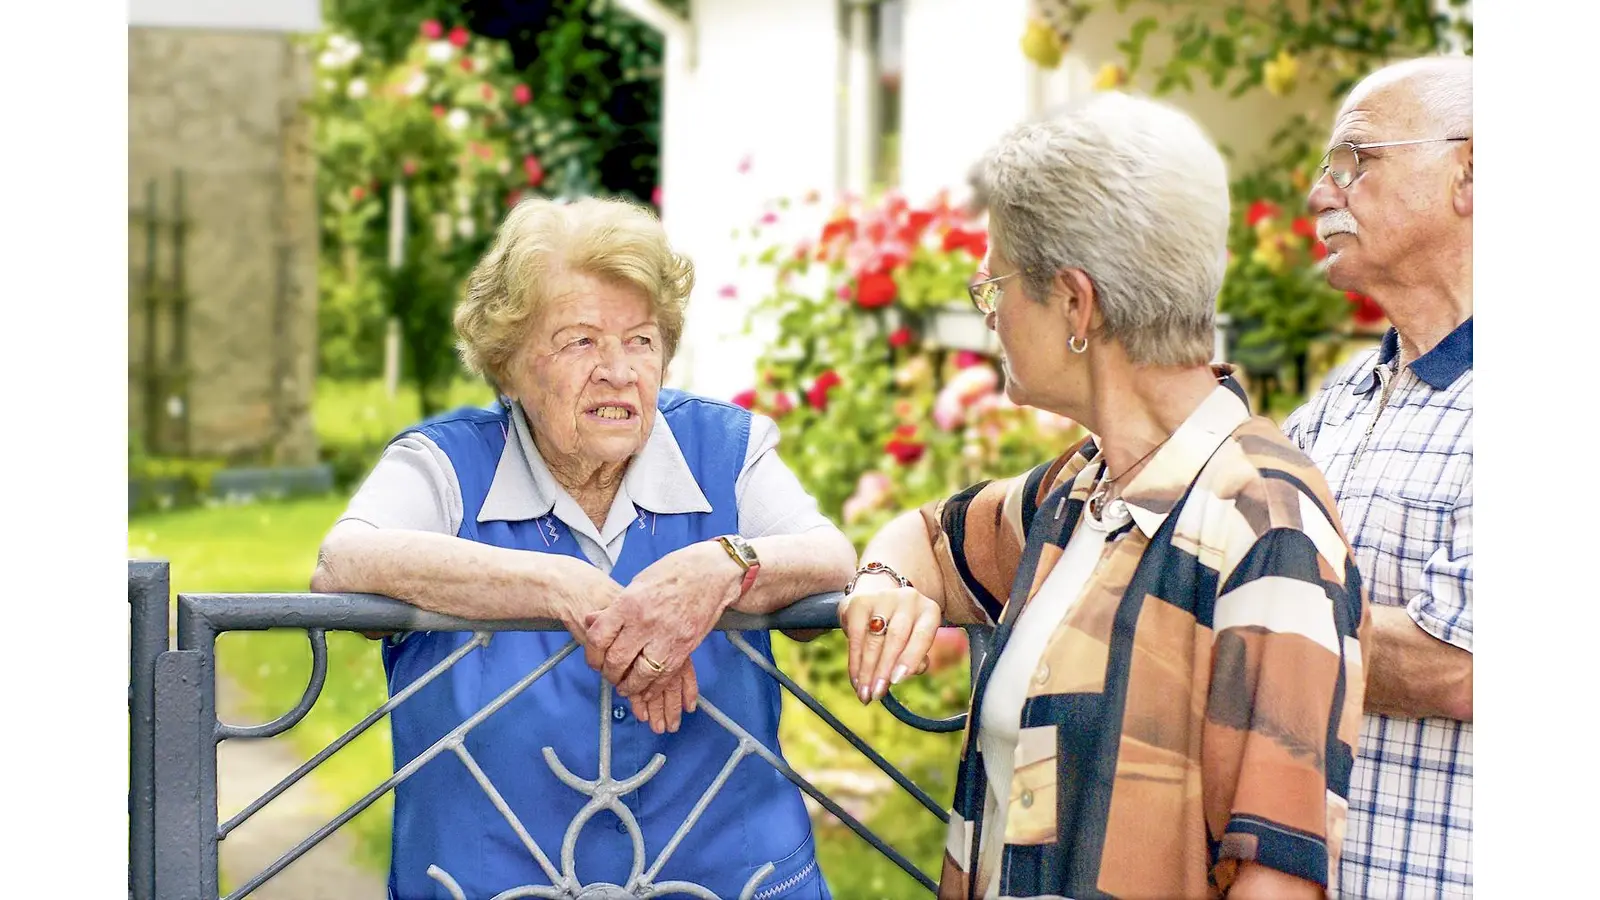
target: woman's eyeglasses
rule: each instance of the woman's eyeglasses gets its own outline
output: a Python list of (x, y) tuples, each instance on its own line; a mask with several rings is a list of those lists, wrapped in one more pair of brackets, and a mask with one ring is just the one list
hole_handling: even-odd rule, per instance
[(985, 277), (968, 284), (969, 297), (978, 311), (986, 315), (995, 311), (998, 301), (1003, 289), (999, 282), (1017, 275), (1021, 272), (1013, 272), (1008, 274), (992, 277)]

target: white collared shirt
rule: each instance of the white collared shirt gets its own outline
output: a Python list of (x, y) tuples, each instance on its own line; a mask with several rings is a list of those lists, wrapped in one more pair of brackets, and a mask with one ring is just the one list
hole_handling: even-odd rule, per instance
[[(659, 411), (646, 443), (630, 463), (602, 527), (598, 528), (554, 477), (537, 450), (520, 405), (512, 405), (512, 428), (477, 521), (524, 521), (551, 515), (571, 531), (588, 560), (608, 574), (619, 558), (630, 527), (657, 515), (710, 511), (712, 507), (700, 489), (667, 422)], [(353, 497), (340, 520), (361, 521), (379, 528), (416, 530), (455, 535), (464, 515), (459, 482), (449, 459), (431, 439), (414, 431), (391, 443)], [(777, 534), (796, 534), (820, 527), (834, 527), (775, 451), (780, 432), (773, 419), (755, 414), (736, 492), (740, 535), (750, 539)]]

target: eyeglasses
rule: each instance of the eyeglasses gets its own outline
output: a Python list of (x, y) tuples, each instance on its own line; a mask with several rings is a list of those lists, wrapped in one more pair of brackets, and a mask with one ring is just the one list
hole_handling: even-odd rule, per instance
[(1328, 176), (1336, 186), (1342, 189), (1349, 187), (1361, 172), (1361, 152), (1370, 149), (1416, 145), (1440, 142), (1457, 142), (1471, 139), (1467, 137), (1438, 138), (1379, 142), (1359, 144), (1348, 142), (1340, 143), (1329, 149), (1322, 159), (1320, 166), (1322, 173)]
[(995, 311), (1003, 289), (999, 282), (1022, 273), (1018, 271), (1004, 275), (986, 278), (971, 282), (968, 286), (969, 297), (979, 312), (986, 315)]

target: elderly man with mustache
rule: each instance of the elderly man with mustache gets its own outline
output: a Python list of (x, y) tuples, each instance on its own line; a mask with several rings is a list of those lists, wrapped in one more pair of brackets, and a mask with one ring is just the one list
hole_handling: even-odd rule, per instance
[(1430, 58), (1397, 63), (1374, 73), (1353, 89), (1337, 115), (1320, 177), (1307, 198), (1329, 252), (1325, 272), (1333, 288), (1370, 295), (1393, 323), (1380, 347), (1353, 360), (1285, 424), (1286, 433), (1326, 474), (1370, 596), (1373, 630), (1368, 644), (1366, 714), (1355, 760), (1328, 759), (1329, 768), (1353, 765), (1340, 888), (1344, 896), (1366, 898), (1466, 897), (1471, 895), (1473, 660), (1473, 357), (1472, 342), (1473, 162), (1472, 63), (1468, 58)]

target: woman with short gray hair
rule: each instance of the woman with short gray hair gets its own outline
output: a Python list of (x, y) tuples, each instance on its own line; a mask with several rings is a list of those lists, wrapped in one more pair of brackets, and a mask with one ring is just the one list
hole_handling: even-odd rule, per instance
[(1361, 646), (1369, 621), (1357, 574), (1324, 479), (1268, 419), (1253, 417), (1227, 366), (1211, 366), (1214, 302), (1224, 274), (1229, 201), (1224, 161), (1194, 121), (1165, 104), (1108, 92), (1009, 132), (980, 164), (979, 187), (990, 216), (990, 254), (970, 295), (1000, 339), (1009, 399), (1076, 419), (1092, 435), (1027, 473), (974, 486), (893, 519), (871, 540), (839, 612), (850, 642), (849, 672), (864, 703), (920, 668), (940, 622), (996, 623), (993, 648), (978, 666), (949, 828), (940, 897), (1037, 897), (1286, 898), (1323, 896), (1337, 863), (1364, 687)]

